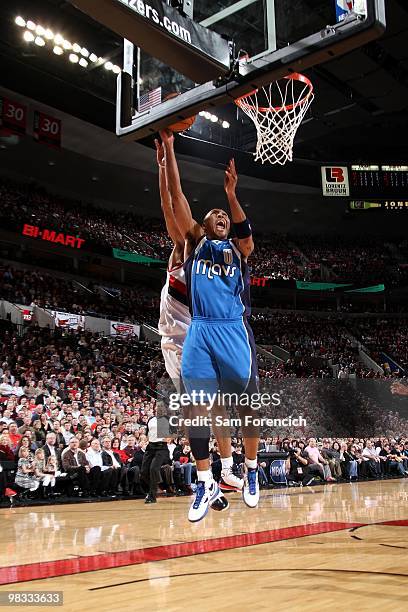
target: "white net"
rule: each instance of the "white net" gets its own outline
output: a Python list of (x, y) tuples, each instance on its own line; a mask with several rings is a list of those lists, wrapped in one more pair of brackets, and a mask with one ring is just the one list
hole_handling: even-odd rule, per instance
[(300, 74), (292, 74), (238, 99), (235, 101), (242, 111), (251, 118), (255, 125), (257, 132), (257, 144), (255, 154), (255, 161), (266, 162), (283, 165), (293, 159), (293, 149), (296, 133), (304, 117), (314, 98), (313, 86), (308, 78)]

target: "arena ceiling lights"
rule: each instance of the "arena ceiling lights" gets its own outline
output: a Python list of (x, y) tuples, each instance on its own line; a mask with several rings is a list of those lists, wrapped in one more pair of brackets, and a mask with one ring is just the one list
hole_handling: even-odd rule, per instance
[(15, 23), (19, 28), (24, 28), (23, 39), (28, 43), (34, 42), (37, 46), (42, 47), (49, 45), (51, 46), (54, 54), (58, 56), (66, 56), (71, 63), (76, 64), (84, 68), (88, 67), (90, 63), (99, 66), (103, 66), (107, 71), (111, 71), (114, 74), (119, 74), (121, 70), (120, 67), (90, 51), (85, 47), (77, 43), (72, 43), (60, 34), (56, 34), (51, 30), (30, 20), (26, 20), (21, 16), (15, 17)]

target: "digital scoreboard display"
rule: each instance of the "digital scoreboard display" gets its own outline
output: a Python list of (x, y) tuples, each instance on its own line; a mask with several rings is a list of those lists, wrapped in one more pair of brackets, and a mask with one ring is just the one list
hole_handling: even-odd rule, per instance
[(351, 197), (356, 198), (393, 199), (408, 199), (408, 165), (352, 165), (349, 172), (350, 193)]

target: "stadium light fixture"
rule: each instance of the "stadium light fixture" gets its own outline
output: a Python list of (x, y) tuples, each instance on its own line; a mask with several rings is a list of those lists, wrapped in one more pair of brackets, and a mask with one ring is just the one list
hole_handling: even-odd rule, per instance
[(32, 42), (34, 39), (35, 38), (32, 32), (28, 30), (27, 29), (24, 33), (23, 37), (26, 42)]
[(210, 118), (211, 122), (215, 123), (218, 122), (218, 117), (216, 115), (212, 114)]
[(230, 128), (230, 126), (229, 122), (224, 120), (223, 122), (222, 120), (222, 124), (221, 124), (224, 129), (226, 129)]
[(36, 45), (42, 47), (46, 45), (50, 42), (53, 53), (58, 56), (62, 56), (65, 51), (70, 51), (69, 60), (73, 63), (77, 63), (82, 67), (87, 68), (90, 61), (98, 66), (104, 65), (107, 71), (111, 71), (115, 74), (120, 74), (121, 68), (110, 61), (91, 52), (85, 47), (76, 42), (73, 44), (60, 33), (55, 34), (51, 29), (45, 26), (38, 24), (31, 20), (26, 20), (20, 15), (15, 17), (15, 24), (19, 27), (26, 28), (23, 35), (24, 40), (29, 43), (34, 41)]

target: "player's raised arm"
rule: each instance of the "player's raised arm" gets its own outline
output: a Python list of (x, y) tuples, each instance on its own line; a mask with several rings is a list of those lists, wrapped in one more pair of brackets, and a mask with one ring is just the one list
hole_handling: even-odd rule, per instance
[(161, 206), (166, 224), (167, 231), (174, 245), (182, 248), (184, 245), (184, 239), (177, 225), (172, 204), (170, 193), (168, 189), (167, 184), (165, 165), (165, 152), (162, 144), (156, 139), (155, 142), (157, 157), (157, 161), (159, 169), (159, 186), (161, 202)]
[(165, 153), (165, 162), (167, 182), (167, 186), (170, 193), (172, 204), (177, 225), (184, 239), (196, 241), (203, 232), (199, 224), (193, 219), (190, 207), (182, 189), (179, 172), (174, 150), (174, 135), (170, 132), (165, 130), (160, 133)]
[(237, 237), (237, 244), (240, 251), (247, 259), (254, 250), (254, 245), (251, 227), (245, 213), (240, 205), (236, 195), (236, 187), (238, 178), (235, 166), (235, 162), (232, 158), (226, 167), (224, 182), (224, 187), (230, 207), (231, 217)]

